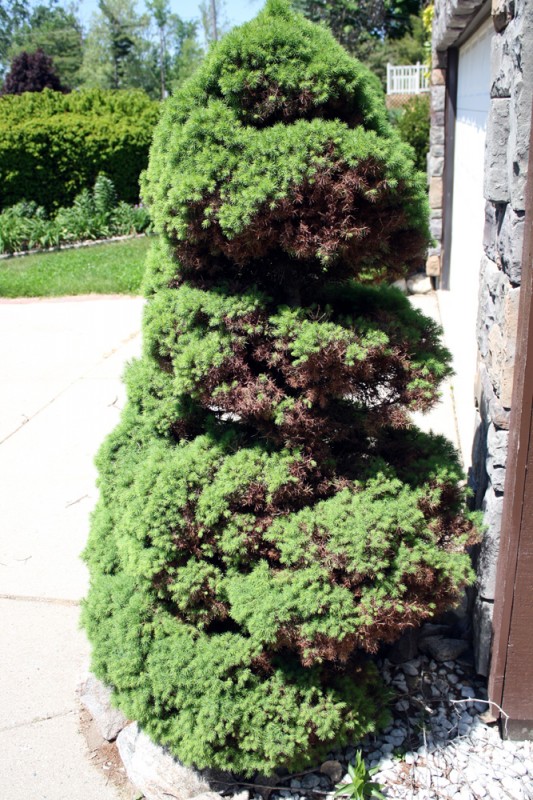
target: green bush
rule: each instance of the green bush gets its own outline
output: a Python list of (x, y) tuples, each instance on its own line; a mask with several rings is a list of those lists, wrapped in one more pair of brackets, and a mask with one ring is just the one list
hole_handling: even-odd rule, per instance
[(85, 189), (75, 198), (72, 206), (59, 209), (56, 214), (49, 217), (43, 207), (39, 206), (33, 201), (23, 201), (5, 210), (0, 216), (0, 253), (12, 253), (34, 248), (39, 249), (54, 247), (62, 244), (144, 232), (149, 229), (150, 221), (148, 212), (143, 206), (131, 206), (122, 201), (116, 203), (116, 194), (112, 181), (104, 175), (99, 174), (92, 191)]
[(28, 93), (18, 96), (0, 97), (0, 208), (11, 206), (22, 200), (32, 200), (50, 211), (70, 204), (83, 189), (92, 187), (99, 172), (105, 173), (113, 182), (119, 199), (131, 203), (138, 203), (139, 193), (138, 181), (140, 172), (146, 167), (150, 142), (159, 114), (159, 105), (140, 91), (113, 91), (95, 90), (76, 92), (66, 95), (46, 90), (41, 93)]
[(402, 139), (414, 148), (415, 154), (415, 164), (418, 169), (425, 172), (427, 168), (427, 156), (429, 149), (430, 119), (430, 111), (429, 94), (419, 94), (410, 99), (405, 105), (398, 116), (396, 124), (399, 133)]
[(93, 671), (113, 688), (122, 711), (186, 763), (250, 773), (269, 773), (281, 765), (293, 770), (326, 755), (332, 743), (358, 739), (384, 722), (386, 693), (368, 656), (412, 626), (453, 603), (472, 574), (465, 547), (473, 538), (473, 522), (465, 512), (460, 467), (451, 444), (410, 426), (409, 411), (429, 408), (437, 401), (439, 384), (450, 372), (450, 356), (439, 341), (439, 328), (385, 282), (422, 265), (429, 236), (424, 179), (414, 171), (409, 151), (389, 125), (378, 82), (322, 29), (292, 13), (286, 0), (270, 0), (256, 19), (224, 37), (189, 83), (168, 104), (155, 136), (144, 187), (159, 238), (149, 255), (145, 280), (144, 354), (127, 369), (128, 401), (120, 423), (98, 455), (100, 496), (85, 554), (92, 578), (82, 617), (93, 647)]

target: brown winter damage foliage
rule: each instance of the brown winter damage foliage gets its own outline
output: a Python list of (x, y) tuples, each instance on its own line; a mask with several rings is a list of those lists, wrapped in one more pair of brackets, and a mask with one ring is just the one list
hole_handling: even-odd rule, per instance
[[(266, 312), (225, 319), (224, 330), (231, 335), (231, 355), (199, 377), (193, 395), (202, 408), (235, 417), (259, 431), (261, 436), (277, 445), (303, 448), (321, 461), (329, 456), (332, 443), (343, 442), (354, 447), (364, 433), (365, 438), (384, 426), (404, 427), (409, 423), (408, 408), (429, 408), (438, 396), (437, 377), (427, 373), (422, 356), (432, 350), (434, 336), (429, 334), (417, 343), (418, 366), (414, 363), (412, 343), (404, 339), (385, 312), (380, 315), (380, 330), (388, 334), (388, 342), (369, 345), (355, 332), (347, 331), (345, 339), (327, 342), (302, 360), (294, 357), (291, 340), (279, 337)], [(173, 372), (171, 353), (158, 356), (161, 369)], [(352, 344), (359, 344), (360, 356), (348, 358), (347, 351)], [(421, 384), (416, 380), (423, 377), (425, 382)]]
[[(417, 624), (430, 605), (437, 615), (458, 600), (457, 589), (433, 570), (421, 565), (415, 573), (403, 575), (405, 604), (400, 607), (383, 605), (367, 608), (373, 621), (359, 626), (355, 632), (340, 639), (319, 634), (311, 641), (304, 636), (297, 621), (280, 626), (275, 640), (255, 659), (254, 666), (259, 673), (268, 674), (272, 669), (275, 658), (285, 650), (296, 654), (302, 666), (309, 667), (324, 661), (346, 665), (358, 650), (376, 654), (381, 644), (394, 642), (400, 633)], [(155, 577), (154, 582), (160, 598), (167, 597), (167, 603), (175, 615), (189, 623), (203, 626), (211, 632), (219, 633), (240, 630), (231, 617), (231, 609), (226, 601), (217, 596), (216, 589), (207, 581), (191, 593), (186, 607), (178, 609), (171, 599), (173, 578), (172, 571), (187, 564), (190, 558), (208, 561), (218, 568), (224, 569), (224, 554), (219, 545), (221, 531), (214, 527), (209, 532), (207, 540), (202, 536), (195, 522), (194, 502), (186, 508), (187, 530), (176, 539), (177, 558)], [(300, 483), (292, 484), (288, 494), (284, 489), (267, 501), (265, 487), (258, 483), (251, 485), (230, 504), (233, 519), (252, 510), (257, 520), (245, 543), (241, 571), (252, 568), (259, 558), (267, 561), (273, 571), (283, 568), (279, 551), (268, 540), (268, 528), (278, 515), (331, 495), (343, 487), (341, 483), (324, 478), (319, 468), (312, 468), (309, 463), (301, 469)], [(456, 484), (441, 484), (441, 500), (438, 506), (420, 505), (443, 550), (454, 551), (454, 541), (459, 534), (466, 534), (468, 545), (475, 541), (471, 526), (463, 516), (453, 513), (459, 498)], [(364, 585), (372, 585), (374, 578), (349, 571), (344, 556), (328, 551), (327, 535), (315, 530), (311, 537), (314, 556), (305, 556), (291, 567), (295, 571), (304, 568), (312, 557), (330, 565), (330, 583), (349, 588), (356, 607)], [(206, 559), (205, 545), (212, 547), (212, 555)]]
[[(216, 266), (220, 265), (220, 274), (246, 269), (247, 280), (270, 281), (278, 268), (291, 259), (293, 281), (300, 282), (309, 281), (310, 276), (326, 278), (324, 263), (328, 264), (327, 279), (345, 279), (373, 271), (372, 279), (377, 283), (386, 275), (390, 281), (423, 267), (427, 243), (425, 235), (409, 227), (405, 209), (409, 199), (400, 185), (392, 191), (383, 177), (381, 166), (371, 158), (353, 167), (338, 161), (318, 170), (313, 177), (292, 188), (288, 195), (275, 203), (274, 207), (267, 203), (260, 207), (241, 233), (229, 238), (222, 231), (215, 212), (222, 202), (217, 195), (191, 204), (189, 229), (185, 241), (172, 239), (176, 257), (183, 266), (188, 278), (194, 278), (195, 272), (216, 274)], [(206, 207), (214, 209), (211, 226), (203, 228)], [(285, 267), (281, 272), (286, 276), (289, 271)]]
[(354, 97), (341, 96), (328, 98), (327, 102), (320, 102), (311, 88), (302, 89), (298, 87), (292, 90), (281, 86), (276, 82), (263, 77), (255, 86), (247, 85), (239, 98), (239, 114), (244, 122), (259, 128), (281, 122), (286, 124), (299, 119), (311, 119), (320, 118), (326, 120), (338, 119), (353, 128), (365, 122), (358, 103), (354, 101)]

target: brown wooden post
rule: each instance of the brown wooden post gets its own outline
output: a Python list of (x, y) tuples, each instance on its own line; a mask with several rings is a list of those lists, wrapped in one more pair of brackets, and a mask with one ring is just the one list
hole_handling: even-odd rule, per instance
[[(517, 344), (502, 522), (501, 541), (497, 572), (493, 627), (494, 634), (489, 687), (489, 699), (503, 709), (502, 728), (505, 737), (520, 739), (533, 739), (533, 324), (532, 305), (533, 271), (533, 129), (532, 125), (526, 203), (525, 233), (519, 306)], [(493, 705), (493, 714), (499, 717), (499, 710)]]

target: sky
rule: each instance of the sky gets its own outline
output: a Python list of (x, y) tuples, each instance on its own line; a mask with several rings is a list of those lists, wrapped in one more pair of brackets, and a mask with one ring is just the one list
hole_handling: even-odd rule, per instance
[[(264, 3), (264, 0), (225, 0), (225, 15), (230, 23), (237, 25), (249, 20), (256, 15)], [(172, 12), (176, 13), (185, 20), (191, 19), (199, 17), (198, 7), (200, 0), (189, 0), (186, 2), (183, 0), (170, 0), (170, 5)], [(98, 0), (82, 0), (79, 4), (79, 13), (84, 25), (88, 24), (92, 15), (98, 9)], [(137, 9), (139, 12), (143, 10), (144, 6), (143, 0), (137, 0)]]

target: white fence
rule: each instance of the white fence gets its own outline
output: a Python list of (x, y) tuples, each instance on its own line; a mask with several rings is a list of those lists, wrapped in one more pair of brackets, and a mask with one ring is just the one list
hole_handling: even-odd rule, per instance
[(387, 94), (415, 94), (429, 90), (428, 69), (425, 65), (418, 63), (414, 65), (394, 66), (387, 63)]

